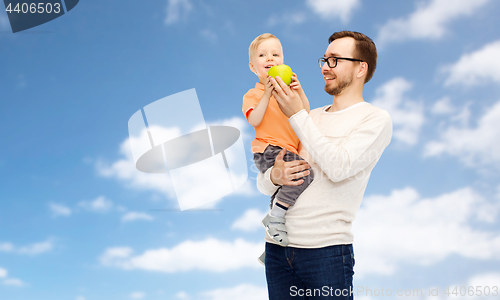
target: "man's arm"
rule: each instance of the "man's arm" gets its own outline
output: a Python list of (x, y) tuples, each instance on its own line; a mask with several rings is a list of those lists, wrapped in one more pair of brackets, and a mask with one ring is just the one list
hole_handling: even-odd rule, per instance
[(389, 115), (384, 111), (373, 113), (366, 118), (358, 125), (341, 146), (338, 146), (330, 142), (316, 126), (310, 116), (304, 109), (291, 117), (289, 121), (304, 147), (315, 162), (328, 177), (332, 182), (338, 182), (353, 176), (365, 170), (367, 166), (379, 159), (382, 153), (389, 143), (392, 135), (392, 123)]
[(270, 177), (271, 171), (272, 168), (269, 168), (265, 173), (259, 172), (257, 176), (257, 187), (259, 191), (263, 194), (268, 195), (270, 196), (274, 194), (276, 190), (281, 186), (277, 185), (274, 185)]
[(275, 164), (264, 173), (259, 172), (257, 176), (257, 187), (260, 192), (267, 195), (272, 195), (281, 185), (299, 185), (303, 183), (303, 179), (295, 181), (293, 180), (309, 175), (309, 171), (310, 165), (304, 160), (300, 160), (285, 162), (283, 158), (287, 150), (284, 148), (275, 159)]
[(332, 182), (338, 182), (353, 176), (365, 170), (367, 166), (379, 159), (382, 153), (389, 143), (392, 136), (392, 123), (389, 114), (384, 111), (373, 113), (365, 118), (362, 123), (358, 125), (341, 146), (338, 146), (330, 142), (317, 127), (312, 120), (310, 116), (303, 107), (303, 105), (297, 92), (289, 89), (279, 77), (276, 80), (270, 79), (274, 87), (273, 94), (277, 100), (283, 113), (287, 116), (292, 127), (299, 138), (302, 144), (314, 161), (328, 177)]

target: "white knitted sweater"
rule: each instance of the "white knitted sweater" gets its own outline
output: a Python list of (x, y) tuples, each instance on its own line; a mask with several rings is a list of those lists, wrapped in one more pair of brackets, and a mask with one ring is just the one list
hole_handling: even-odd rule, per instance
[[(314, 172), (314, 181), (299, 197), (295, 205), (290, 207), (286, 214), (286, 224), (290, 246), (302, 248), (318, 248), (333, 245), (350, 244), (354, 241), (351, 227), (361, 203), (371, 172), (385, 149), (390, 142), (392, 134), (392, 123), (389, 114), (385, 111), (365, 102), (361, 102), (337, 112), (327, 112), (328, 106), (312, 110), (309, 115), (304, 109), (291, 117), (289, 121), (301, 142), (299, 147), (300, 155), (311, 164)], [(264, 194), (272, 195), (277, 188), (270, 180), (270, 168), (265, 174), (259, 173), (257, 180), (258, 189)], [(265, 240), (271, 243), (275, 242), (266, 234)]]

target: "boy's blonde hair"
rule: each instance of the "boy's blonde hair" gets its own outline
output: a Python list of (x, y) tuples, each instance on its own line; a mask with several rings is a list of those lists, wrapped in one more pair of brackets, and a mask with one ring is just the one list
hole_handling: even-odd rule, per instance
[(250, 63), (252, 59), (252, 54), (256, 51), (259, 45), (266, 40), (273, 38), (279, 41), (280, 41), (277, 37), (272, 34), (268, 33), (264, 33), (255, 38), (251, 43), (249, 47), (249, 59)]

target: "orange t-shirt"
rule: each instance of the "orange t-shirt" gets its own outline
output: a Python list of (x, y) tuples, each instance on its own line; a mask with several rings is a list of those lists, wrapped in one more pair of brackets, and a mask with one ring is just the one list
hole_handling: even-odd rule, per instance
[[(288, 121), (288, 118), (281, 111), (275, 98), (271, 96), (267, 109), (262, 121), (259, 126), (255, 127), (255, 138), (251, 143), (252, 153), (263, 153), (265, 149), (269, 144), (282, 147), (294, 153), (298, 154), (298, 146), (300, 141), (293, 130)], [(264, 93), (264, 85), (259, 82), (255, 84), (255, 88), (250, 89), (243, 97), (243, 105), (242, 110), (247, 120), (250, 113), (259, 102)]]

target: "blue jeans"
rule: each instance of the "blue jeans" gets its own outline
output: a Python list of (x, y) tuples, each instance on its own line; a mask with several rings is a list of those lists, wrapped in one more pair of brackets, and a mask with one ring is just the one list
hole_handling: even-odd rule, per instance
[(323, 299), (352, 300), (353, 278), (354, 257), (352, 245), (337, 245), (320, 248), (308, 249), (304, 248), (284, 247), (270, 243), (266, 243), (265, 254), (265, 266), (268, 289), (269, 300), (297, 299)]

